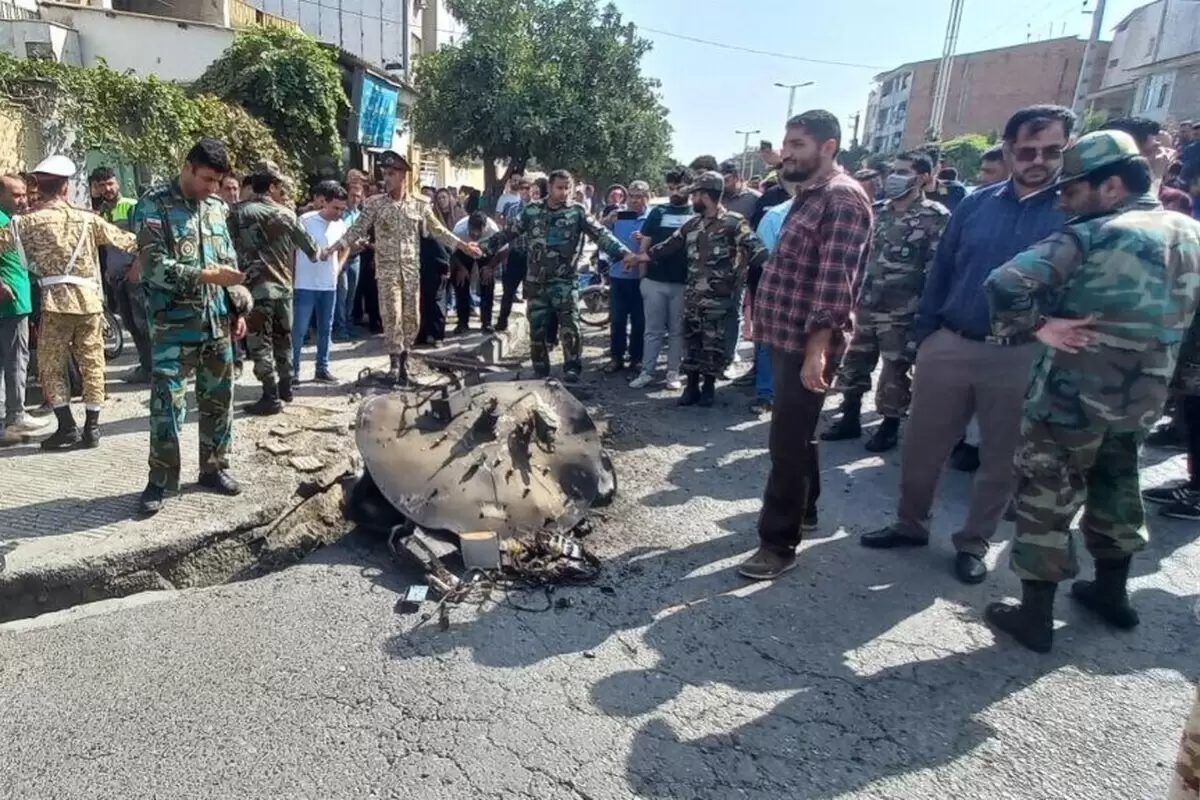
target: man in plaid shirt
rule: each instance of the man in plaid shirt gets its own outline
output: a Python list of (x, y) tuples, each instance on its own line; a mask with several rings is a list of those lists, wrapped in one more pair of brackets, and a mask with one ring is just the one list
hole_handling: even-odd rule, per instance
[(738, 570), (743, 576), (759, 580), (770, 580), (795, 566), (795, 552), (804, 531), (814, 531), (818, 522), (816, 505), (820, 490), (815, 432), (829, 383), (840, 361), (852, 328), (851, 313), (860, 288), (871, 245), (872, 203), (858, 183), (835, 163), (841, 135), (838, 119), (828, 111), (812, 110), (789, 119), (782, 147), (782, 178), (799, 184), (796, 196), (782, 228), (775, 251), (764, 268), (755, 299), (754, 340), (770, 348), (775, 385), (775, 397), (769, 441), (771, 467), (758, 525), (761, 546)]

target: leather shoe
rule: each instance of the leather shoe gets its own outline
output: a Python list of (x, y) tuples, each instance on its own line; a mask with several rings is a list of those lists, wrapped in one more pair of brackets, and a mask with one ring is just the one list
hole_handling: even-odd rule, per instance
[(984, 581), (988, 573), (986, 566), (981, 558), (970, 553), (960, 552), (955, 556), (954, 569), (957, 578), (962, 582), (968, 584), (977, 584)]
[(928, 540), (916, 538), (906, 534), (895, 526), (889, 526), (885, 528), (863, 534), (860, 538), (860, 544), (865, 547), (873, 549), (889, 549), (901, 547), (919, 547), (928, 545)]

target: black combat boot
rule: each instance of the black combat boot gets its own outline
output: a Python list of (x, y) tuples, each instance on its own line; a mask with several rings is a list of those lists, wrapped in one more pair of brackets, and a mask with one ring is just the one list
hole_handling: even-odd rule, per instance
[(678, 401), (678, 405), (683, 406), (688, 406), (695, 405), (701, 397), (699, 375), (697, 372), (686, 372), (687, 382), (682, 395)]
[(273, 377), (263, 379), (263, 394), (257, 401), (243, 406), (243, 411), (247, 414), (257, 416), (266, 416), (282, 413), (283, 405), (280, 395), (279, 386)]
[(83, 429), (82, 436), (81, 446), (90, 449), (98, 447), (100, 442), (100, 435), (98, 430), (99, 410), (85, 410), (85, 425)]
[(398, 385), (407, 386), (411, 383), (411, 378), (408, 369), (409, 352), (405, 351), (398, 355)]
[(223, 469), (202, 472), (198, 481), (199, 485), (215, 492), (229, 496), (235, 496), (241, 494), (242, 488), (239, 483), (235, 480)]
[(69, 406), (54, 407), (54, 413), (58, 423), (57, 430), (49, 437), (41, 442), (41, 449), (46, 450), (66, 450), (75, 448), (80, 442), (81, 438), (79, 429)]
[(861, 432), (860, 414), (862, 394), (846, 393), (841, 406), (842, 416), (835, 424), (821, 434), (820, 438), (825, 441), (842, 441), (860, 438)]
[(282, 402), (289, 403), (294, 401), (293, 381), (291, 377), (284, 377), (279, 379), (278, 384), (278, 397)]
[(580, 363), (573, 361), (568, 363), (564, 363), (563, 379), (564, 383), (573, 384), (578, 383), (581, 378), (582, 367)]
[(880, 453), (890, 451), (898, 445), (899, 437), (900, 418), (885, 417), (880, 425), (864, 446), (868, 452)]
[(996, 628), (1007, 633), (1028, 649), (1041, 653), (1047, 653), (1052, 649), (1053, 633), (1053, 606), (1057, 585), (1053, 582), (1022, 580), (1022, 599), (1019, 605), (1000, 602), (989, 604), (985, 610), (985, 619)]
[(1127, 583), (1131, 560), (1130, 556), (1120, 559), (1097, 559), (1095, 563), (1095, 579), (1091, 581), (1076, 581), (1071, 588), (1071, 596), (1086, 608), (1099, 616), (1110, 625), (1121, 630), (1131, 630), (1139, 624), (1139, 615), (1129, 602), (1127, 591)]
[(389, 355), (389, 368), (387, 374), (387, 378), (388, 382), (394, 385), (400, 384), (402, 380), (402, 364), (401, 357), (396, 354)]
[(703, 407), (712, 407), (715, 402), (715, 376), (711, 375), (703, 375), (703, 383), (699, 397), (696, 402), (697, 405)]
[(549, 363), (535, 363), (533, 366), (535, 377), (542, 379), (547, 378), (550, 374), (551, 368)]
[(139, 501), (139, 511), (142, 516), (152, 516), (160, 511), (162, 507), (165, 491), (163, 488), (152, 483), (148, 483), (141, 495)]

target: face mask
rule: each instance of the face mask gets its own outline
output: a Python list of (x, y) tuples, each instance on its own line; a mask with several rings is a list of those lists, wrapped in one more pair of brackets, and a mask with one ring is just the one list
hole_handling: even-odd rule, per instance
[(887, 176), (884, 185), (884, 192), (886, 197), (890, 199), (894, 199), (906, 193), (909, 189), (911, 176), (902, 175), (893, 173)]

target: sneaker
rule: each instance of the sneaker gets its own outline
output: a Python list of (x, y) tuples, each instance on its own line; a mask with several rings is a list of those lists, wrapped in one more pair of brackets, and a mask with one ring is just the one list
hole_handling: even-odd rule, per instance
[(314, 379), (316, 382), (328, 384), (335, 384), (339, 383), (338, 379), (327, 369), (318, 369), (315, 374)]
[(796, 557), (794, 552), (786, 554), (760, 547), (757, 551), (738, 568), (738, 573), (743, 576), (755, 580), (772, 580), (779, 577), (796, 566)]
[(666, 380), (666, 388), (670, 390), (679, 390), (682, 388), (683, 384), (682, 380), (679, 374), (674, 372), (668, 372)]
[(1148, 503), (1167, 505), (1182, 503), (1192, 504), (1200, 500), (1200, 492), (1190, 488), (1185, 482), (1172, 486), (1166, 486), (1143, 490), (1142, 495), (1143, 500)]
[(602, 369), (603, 372), (607, 374), (614, 374), (620, 372), (625, 369), (623, 362), (615, 360), (610, 360)]
[(654, 381), (654, 376), (647, 373), (643, 372), (631, 381), (629, 385), (631, 389), (643, 389), (649, 387)]
[(1159, 513), (1165, 517), (1176, 519), (1192, 521), (1200, 520), (1200, 499), (1194, 499), (1189, 502), (1177, 502), (1165, 505), (1161, 509)]
[(773, 401), (760, 398), (754, 401), (749, 407), (750, 413), (757, 416), (761, 416), (765, 414), (771, 414), (773, 407)]

